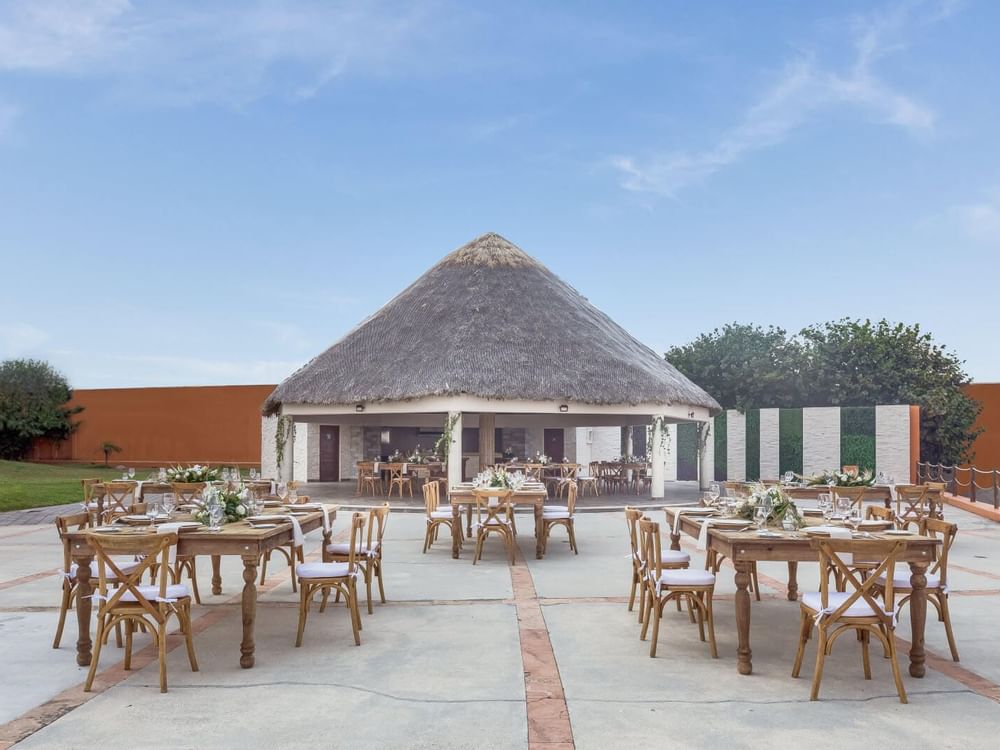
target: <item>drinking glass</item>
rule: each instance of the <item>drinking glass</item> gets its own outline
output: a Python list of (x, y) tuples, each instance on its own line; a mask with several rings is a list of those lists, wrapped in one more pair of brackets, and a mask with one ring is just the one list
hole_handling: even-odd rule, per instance
[(861, 522), (861, 508), (857, 505), (852, 505), (848, 512), (848, 519), (847, 521), (850, 526), (856, 530), (859, 526)]
[(276, 494), (282, 502), (288, 501), (287, 500), (289, 492), (286, 482), (278, 482), (276, 488)]
[(249, 470), (249, 477), (251, 481), (253, 481), (257, 479), (257, 471), (255, 467), (251, 467)]
[(129, 467), (127, 472), (129, 480), (130, 479), (134, 479), (136, 472), (135, 468), (133, 467)]
[(768, 509), (762, 502), (755, 507), (754, 514), (754, 522), (759, 531), (766, 528), (767, 523)]
[(712, 482), (709, 486), (709, 495), (712, 501), (712, 505), (716, 503), (721, 495), (720, 485), (716, 482)]
[(166, 481), (167, 477), (167, 473), (165, 468), (159, 468), (158, 473), (158, 479), (161, 483)]
[(224, 509), (221, 503), (217, 499), (210, 502), (207, 508), (210, 523), (209, 527), (209, 531), (214, 533), (221, 531), (221, 523), (224, 516)]
[(169, 519), (176, 506), (176, 496), (172, 493), (164, 493), (161, 498), (161, 506), (168, 519)]

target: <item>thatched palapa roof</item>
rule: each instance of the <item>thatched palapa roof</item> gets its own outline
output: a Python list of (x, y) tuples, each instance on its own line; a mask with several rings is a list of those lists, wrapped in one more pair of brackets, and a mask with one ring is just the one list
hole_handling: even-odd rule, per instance
[(495, 399), (571, 402), (602, 405), (683, 404), (720, 410), (717, 402), (652, 350), (643, 345), (535, 259), (499, 235), (489, 233), (452, 252), (346, 336), (281, 383), (265, 402), (264, 413), (275, 414), (282, 404), (340, 405), (409, 400), (431, 396), (465, 395)]

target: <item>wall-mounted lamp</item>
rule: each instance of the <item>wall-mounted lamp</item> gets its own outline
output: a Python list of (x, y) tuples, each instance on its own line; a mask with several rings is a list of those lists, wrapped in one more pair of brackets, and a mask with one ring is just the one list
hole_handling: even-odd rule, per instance
[(559, 406), (559, 410), (561, 413), (565, 413), (569, 411), (569, 409), (568, 405), (564, 404), (563, 404)]
[(359, 413), (363, 412), (365, 408), (363, 404), (357, 404), (355, 408), (357, 413)]
[(695, 412), (693, 411), (689, 411), (688, 416), (689, 418), (693, 419), (695, 416)]

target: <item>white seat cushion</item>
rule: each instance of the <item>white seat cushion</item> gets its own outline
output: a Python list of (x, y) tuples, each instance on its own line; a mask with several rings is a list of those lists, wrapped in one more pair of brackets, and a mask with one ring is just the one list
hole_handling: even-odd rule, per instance
[[(899, 591), (903, 590), (908, 591), (911, 589), (909, 574), (896, 572), (893, 577), (893, 583), (894, 591)], [(941, 584), (940, 575), (926, 573), (926, 589), (932, 589), (939, 588)], [(886, 576), (883, 574), (878, 577), (877, 581), (879, 585), (884, 586), (886, 582)]]
[[(166, 594), (166, 599), (178, 599), (190, 596), (187, 585), (183, 584), (167, 585)], [(160, 589), (158, 585), (145, 585), (137, 587), (141, 595), (148, 600), (153, 601), (160, 595)], [(121, 601), (126, 601), (135, 602), (136, 598), (131, 591), (127, 591), (121, 596)]]
[[(841, 616), (854, 617), (869, 617), (875, 614), (871, 607), (863, 598), (859, 598)], [(817, 612), (822, 609), (822, 598), (820, 592), (807, 592), (802, 597), (802, 603), (807, 607)], [(828, 595), (829, 606), (831, 610), (836, 609), (840, 606), (852, 595), (848, 592), (839, 592), (831, 591)], [(876, 599), (881, 604), (881, 599)]]
[[(350, 547), (349, 543), (331, 543), (326, 546), (326, 552), (333, 555), (348, 556)], [(368, 550), (366, 542), (361, 542), (356, 549), (356, 554), (365, 554)], [(377, 551), (379, 547), (379, 542), (373, 542), (373, 550)]]
[(564, 509), (557, 511), (543, 511), (543, 519), (548, 520), (570, 519), (574, 516)]
[(438, 510), (432, 512), (429, 517), (435, 520), (442, 519), (449, 520), (453, 517), (452, 510)]
[(677, 570), (663, 570), (661, 576), (659, 584), (669, 586), (706, 586), (715, 584), (715, 576), (709, 571), (693, 569), (681, 569)]
[(346, 577), (349, 572), (349, 567), (348, 563), (333, 563), (311, 562), (297, 565), (296, 570), (297, 575), (301, 578), (337, 578)]
[[(136, 568), (140, 563), (131, 559), (122, 560), (116, 558), (112, 558), (119, 569), (126, 575)], [(68, 572), (69, 577), (75, 578), (79, 567), (77, 563), (72, 563)], [(95, 564), (91, 566), (91, 577), (92, 583), (97, 577), (97, 566)], [(116, 577), (112, 571), (108, 569), (109, 576)]]
[(688, 553), (678, 550), (661, 550), (661, 559), (663, 564), (671, 564), (690, 563), (690, 556)]

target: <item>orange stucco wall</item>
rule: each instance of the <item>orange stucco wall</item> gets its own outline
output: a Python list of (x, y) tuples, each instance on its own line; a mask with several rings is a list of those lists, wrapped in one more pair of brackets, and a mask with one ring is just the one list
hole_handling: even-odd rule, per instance
[(111, 463), (160, 466), (171, 463), (258, 464), (261, 458), (260, 408), (274, 385), (253, 385), (75, 390), (72, 404), (86, 407), (77, 418), (81, 425), (58, 454), (50, 457), (86, 462), (103, 461), (100, 443), (110, 441), (122, 447), (122, 452), (111, 456)]
[(977, 468), (988, 470), (996, 468), (1000, 470), (1000, 383), (973, 383), (965, 387), (966, 394), (982, 403), (983, 408), (977, 420), (977, 426), (984, 430), (976, 440), (973, 446), (975, 454), (973, 463)]

